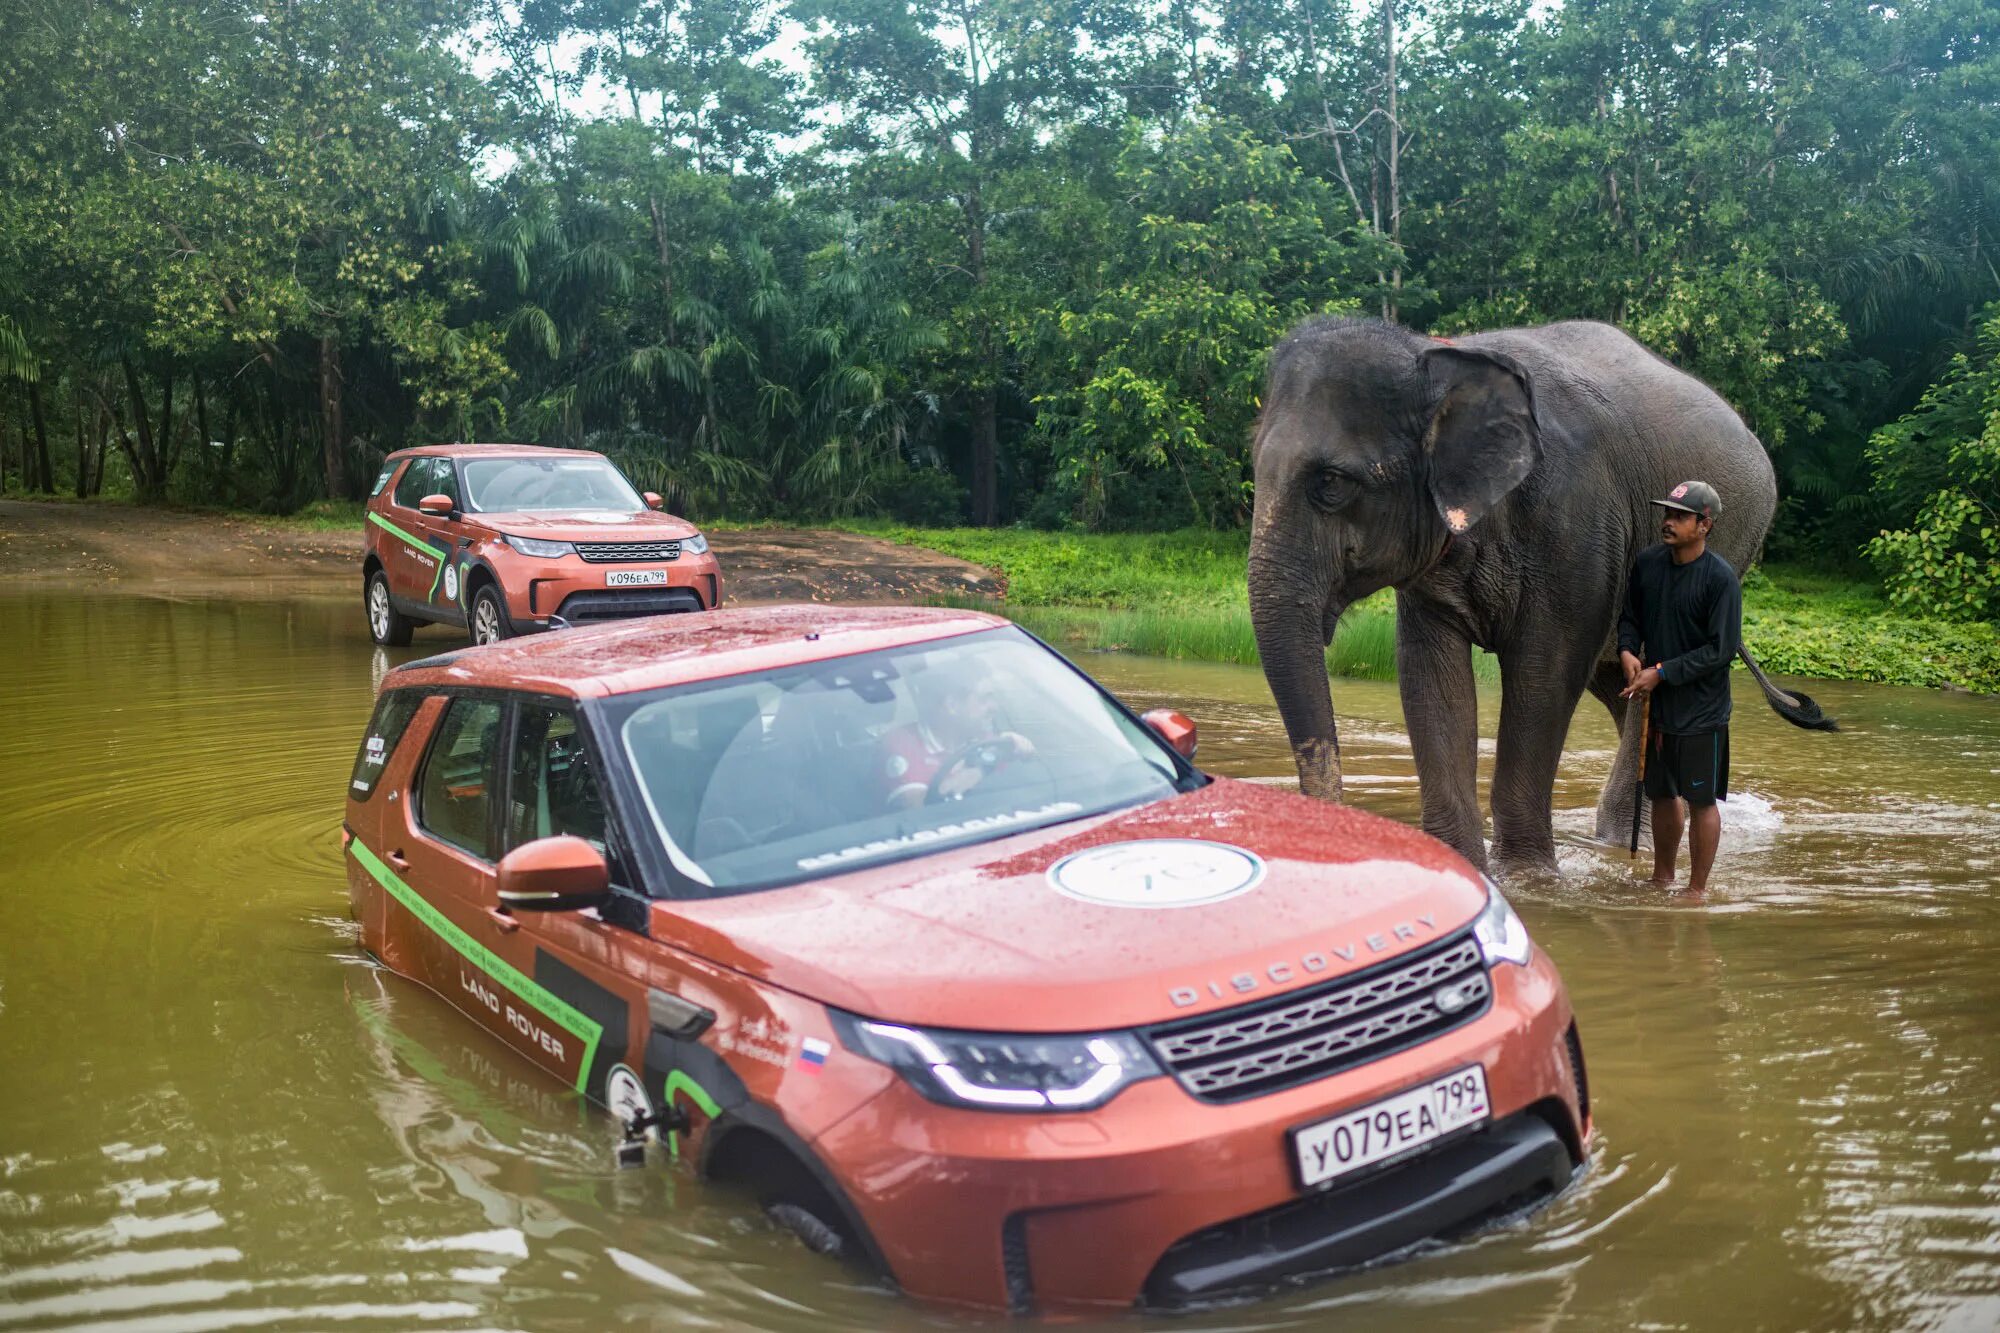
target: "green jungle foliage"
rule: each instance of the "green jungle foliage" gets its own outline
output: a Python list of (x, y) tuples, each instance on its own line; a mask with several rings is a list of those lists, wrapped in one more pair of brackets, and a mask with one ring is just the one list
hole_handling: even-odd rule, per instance
[[(874, 523), (847, 523), (846, 527), (992, 567), (1005, 577), (1004, 602), (953, 599), (950, 604), (1000, 612), (1061, 647), (1084, 650), (1119, 649), (1163, 656), (1254, 665), (1259, 661), (1248, 612), (1245, 579), (1247, 535), (1196, 530), (1144, 535), (1049, 533), (1024, 530), (925, 530)], [(1796, 566), (1754, 568), (1744, 581), (1744, 638), (1765, 669), (1781, 674), (2000, 693), (2000, 635), (1991, 623), (1962, 624), (1905, 615), (1869, 584)], [(1348, 609), (1326, 654), (1334, 675), (1379, 679), (1394, 678), (1394, 594), (1385, 590)], [(1474, 670), (1481, 679), (1498, 679), (1497, 662), (1487, 653), (1474, 653)]]
[(1302, 316), (1350, 310), (1439, 332), (1568, 318), (1612, 320), (1719, 388), (1762, 436), (1782, 479), (1775, 558), (1849, 562), (1867, 543), (1900, 607), (1960, 619), (1994, 618), (1994, 342), (1977, 343), (1978, 312), (2000, 300), (2000, 0), (1873, 6), (1857, 0), (1619, 0), (1547, 7), (1515, 0), (1205, 1), (933, 0), (311, 0), (78, 0), (0, 9), (0, 486), (289, 512), (315, 500), (356, 500), (389, 449), (438, 439), (528, 440), (599, 448), (696, 517), (853, 518), (1088, 531), (1239, 530), (1248, 514), (1248, 442), (1268, 347)]
[(2000, 620), (2000, 304), (1988, 308), (1974, 356), (1958, 356), (1911, 414), (1877, 432), (1869, 448), (1884, 490), (1904, 496), (1903, 508), (1918, 507), (1910, 526), (1880, 534), (1867, 548), (1884, 569), (1891, 601), (1926, 615), (1955, 620)]

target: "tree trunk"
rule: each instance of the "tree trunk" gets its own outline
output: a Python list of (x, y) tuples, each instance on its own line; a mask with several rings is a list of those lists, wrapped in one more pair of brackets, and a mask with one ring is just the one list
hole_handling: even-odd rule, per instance
[(196, 442), (199, 455), (206, 460), (205, 450), (212, 445), (213, 438), (211, 434), (205, 398), (205, 393), (200, 375), (196, 374), (193, 378), (193, 385), (195, 394), (196, 420), (198, 438)]
[(107, 398), (101, 388), (98, 397), (98, 410), (95, 431), (96, 437), (92, 463), (91, 481), (87, 498), (102, 494), (104, 470), (108, 452), (112, 417)]
[[(976, 316), (974, 340), (979, 352), (979, 377), (985, 383), (975, 392), (971, 487), (972, 519), (975, 526), (988, 527), (998, 525), (997, 444), (997, 373), (990, 322), (981, 314)], [(976, 172), (979, 164), (974, 160), (975, 175), (967, 195), (965, 209), (968, 225), (968, 253), (976, 300), (982, 299), (987, 276), (984, 237), (983, 201)]]
[(1399, 168), (1402, 139), (1397, 112), (1398, 100), (1396, 50), (1394, 19), (1394, 0), (1383, 0), (1382, 18), (1386, 68), (1387, 129), (1389, 134), (1387, 171), (1390, 239), (1398, 246), (1398, 257), (1392, 270), (1390, 294), (1385, 303), (1385, 317), (1393, 321), (1398, 317), (1401, 282), (1400, 243), (1400, 201)]
[(36, 437), (37, 489), (52, 494), (56, 491), (49, 450), (46, 420), (38, 381), (29, 381), (28, 394)]
[(120, 358), (129, 399), (135, 420), (136, 439), (126, 431), (122, 419), (118, 424), (118, 439), (132, 469), (134, 484), (142, 499), (159, 499), (162, 489), (157, 482), (157, 456), (150, 418), (137, 372), (130, 358)]
[(670, 336), (674, 327), (674, 289), (671, 246), (667, 238), (662, 209), (656, 196), (649, 196), (649, 208), (657, 255), (661, 271), (661, 288), (666, 310), (667, 326)]
[(333, 335), (327, 334), (320, 339), (320, 407), (325, 493), (329, 500), (343, 499), (344, 485), (342, 458), (342, 443), (343, 439), (341, 385), (338, 345)]
[(989, 386), (977, 391), (974, 402), (971, 503), (973, 525), (985, 527), (995, 526), (998, 521), (997, 488), (997, 389)]
[(75, 497), (79, 499), (85, 498), (89, 475), (84, 397), (80, 386), (72, 381), (72, 399), (76, 461), (74, 491)]

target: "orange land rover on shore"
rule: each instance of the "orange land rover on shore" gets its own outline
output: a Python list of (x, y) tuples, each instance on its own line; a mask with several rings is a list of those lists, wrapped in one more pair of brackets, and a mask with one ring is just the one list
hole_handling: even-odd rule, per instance
[(1527, 1209), (1563, 1188), (1583, 1163), (1591, 1129), (1582, 1052), (1562, 980), (1496, 889), (1441, 842), (1388, 820), (1196, 770), (1193, 723), (1164, 709), (1140, 719), (1039, 641), (999, 619), (957, 611), (806, 606), (630, 622), (446, 653), (389, 672), (355, 764), (343, 828), (351, 895), (366, 947), (393, 970), (423, 982), (552, 1076), (611, 1109), (626, 1131), (621, 1157), (644, 1159), (651, 1139), (682, 1165), (747, 1187), (773, 1218), (822, 1251), (846, 1253), (924, 1299), (1047, 1314), (1199, 1303), (1257, 1293)]
[(523, 445), (452, 444), (397, 451), (387, 457), (365, 508), (364, 607), (371, 635), (377, 644), (406, 645), (419, 622), (464, 626), (477, 644), (559, 624), (714, 609), (721, 595), (717, 563), (701, 533), (682, 519), (658, 511), (660, 496), (638, 493), (608, 459), (594, 452)]

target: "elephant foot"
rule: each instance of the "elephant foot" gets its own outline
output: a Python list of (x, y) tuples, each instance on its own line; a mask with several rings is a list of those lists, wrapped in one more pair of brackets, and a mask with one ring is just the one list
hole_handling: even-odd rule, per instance
[(1491, 875), (1498, 881), (1539, 879), (1553, 880), (1561, 877), (1552, 842), (1529, 847), (1509, 846), (1496, 841), (1493, 851)]

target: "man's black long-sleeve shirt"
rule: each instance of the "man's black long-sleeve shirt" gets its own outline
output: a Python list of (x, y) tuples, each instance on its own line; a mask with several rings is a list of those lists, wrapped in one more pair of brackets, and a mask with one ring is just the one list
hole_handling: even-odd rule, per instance
[(1662, 682), (1653, 695), (1652, 727), (1667, 734), (1684, 735), (1721, 729), (1729, 723), (1732, 707), (1729, 672), (1741, 641), (1741, 590), (1732, 566), (1711, 551), (1684, 565), (1677, 565), (1665, 544), (1640, 552), (1630, 573), (1618, 636), (1619, 650), (1634, 652), (1646, 666), (1659, 665)]

